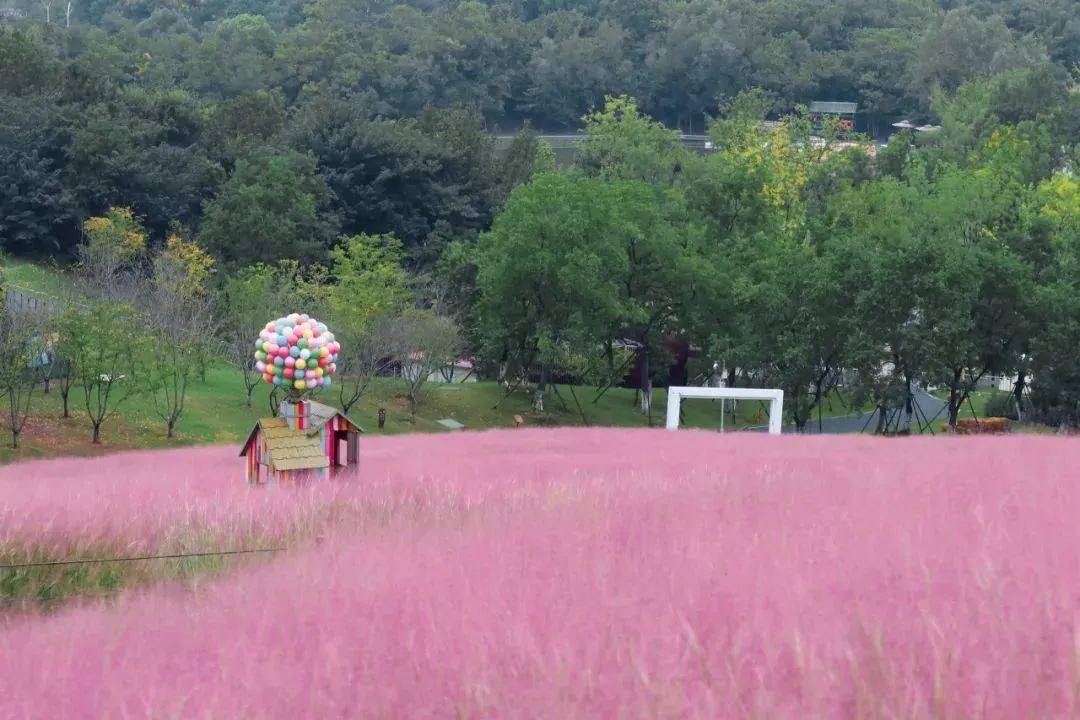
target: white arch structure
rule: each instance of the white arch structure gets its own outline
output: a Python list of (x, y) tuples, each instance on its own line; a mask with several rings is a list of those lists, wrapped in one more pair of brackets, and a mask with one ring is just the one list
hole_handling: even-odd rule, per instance
[(766, 400), (770, 402), (768, 430), (769, 434), (780, 434), (782, 426), (783, 398), (783, 391), (778, 389), (737, 388), (687, 387), (669, 387), (667, 393), (667, 404), (666, 427), (669, 431), (678, 429), (681, 403), (683, 398), (750, 400)]

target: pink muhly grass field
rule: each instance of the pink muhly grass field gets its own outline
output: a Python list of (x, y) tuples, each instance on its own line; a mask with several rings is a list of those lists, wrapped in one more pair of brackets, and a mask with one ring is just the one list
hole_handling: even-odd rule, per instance
[(887, 440), (855, 437), (798, 438), (653, 431), (559, 430), (366, 439), (359, 477), (306, 489), (244, 487), (233, 447), (22, 464), (0, 470), (0, 531), (9, 543), (32, 542), (34, 523), (55, 542), (137, 542), (194, 525), (246, 537), (318, 529), (327, 538), (191, 590), (165, 585), (46, 616), (0, 617), (0, 717), (546, 717), (1063, 717), (1076, 715), (1080, 672), (1080, 443), (1066, 439), (1026, 437)]

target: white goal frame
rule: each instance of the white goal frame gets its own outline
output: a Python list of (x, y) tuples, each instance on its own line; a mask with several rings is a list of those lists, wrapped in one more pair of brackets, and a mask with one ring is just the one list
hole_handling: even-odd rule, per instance
[(666, 426), (667, 430), (678, 430), (682, 398), (705, 399), (766, 400), (770, 402), (768, 430), (769, 434), (780, 434), (782, 429), (783, 390), (777, 389), (696, 387), (686, 386), (668, 387), (667, 394), (667, 405)]

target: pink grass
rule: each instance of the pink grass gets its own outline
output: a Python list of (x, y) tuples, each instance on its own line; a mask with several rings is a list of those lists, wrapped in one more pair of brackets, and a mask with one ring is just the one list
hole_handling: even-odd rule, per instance
[(0, 620), (0, 717), (889, 717), (1066, 717), (1076, 715), (1080, 672), (1080, 441), (1042, 438), (945, 439), (783, 438), (636, 431), (564, 430), (367, 440), (359, 478), (309, 490), (248, 491), (231, 467), (231, 447), (26, 464), (0, 470), (0, 520), (11, 543), (29, 536), (32, 516), (52, 533), (138, 541), (139, 533), (169, 533), (194, 517), (229, 533), (263, 523), (271, 535), (317, 507), (377, 508), (382, 515), (372, 525), (370, 512), (316, 513), (328, 540), (190, 591), (167, 587), (128, 593), (117, 604), (75, 608), (53, 616)]

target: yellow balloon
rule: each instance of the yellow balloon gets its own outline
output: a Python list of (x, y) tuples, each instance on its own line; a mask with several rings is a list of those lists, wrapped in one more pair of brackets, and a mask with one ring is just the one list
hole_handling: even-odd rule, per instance
[(324, 374), (324, 369), (321, 367), (317, 367), (314, 372), (315, 372), (316, 377), (322, 377)]
[(307, 362), (302, 358), (298, 358), (295, 363), (296, 369), (302, 370), (306, 368)]
[(303, 380), (295, 380), (294, 383), (294, 388), (298, 390), (303, 390), (306, 386)]

